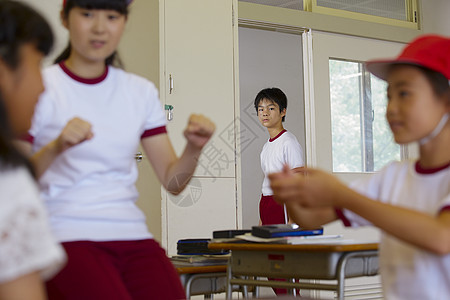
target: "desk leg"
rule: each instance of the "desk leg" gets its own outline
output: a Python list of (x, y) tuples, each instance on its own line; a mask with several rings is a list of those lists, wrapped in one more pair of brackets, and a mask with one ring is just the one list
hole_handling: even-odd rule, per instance
[[(203, 294), (205, 295), (205, 299), (213, 299), (213, 294), (217, 292), (217, 279), (221, 277), (224, 277), (222, 272), (218, 273), (203, 273), (193, 274), (189, 275), (185, 281), (184, 285), (185, 287), (186, 299), (190, 299), (192, 292), (192, 288), (193, 282), (199, 279), (203, 279), (205, 278), (210, 280), (210, 290), (211, 294)], [(228, 279), (227, 282), (228, 284)]]
[[(253, 294), (253, 298), (259, 298), (259, 286), (254, 286)], [(256, 280), (258, 280), (258, 277), (253, 278)]]
[[(294, 296), (295, 298), (296, 294), (296, 290), (298, 289), (295, 288), (291, 288), (293, 289), (288, 289), (289, 294)], [(292, 283), (296, 283), (296, 279), (295, 278), (291, 278), (287, 280)]]
[[(337, 299), (339, 300), (343, 300), (344, 298), (344, 293), (345, 273), (345, 269), (347, 262), (350, 258), (359, 257), (363, 258), (365, 263), (366, 264), (367, 264), (369, 259), (374, 256), (378, 255), (378, 251), (368, 251), (366, 252), (349, 252), (342, 256), (339, 261), (338, 263), (337, 270), (337, 278), (338, 282), (337, 289)], [(368, 268), (364, 268), (364, 276), (370, 275), (368, 274)]]
[[(248, 287), (247, 285), (243, 285), (241, 290), (242, 290), (243, 297), (244, 299), (248, 299)], [(244, 276), (244, 279), (247, 280), (248, 280), (248, 276)]]
[(230, 282), (231, 281), (232, 273), (231, 266), (231, 262), (228, 262), (227, 268), (226, 287), (226, 299), (231, 300), (232, 298), (232, 286)]
[(191, 290), (192, 278), (189, 278), (185, 287), (185, 291), (186, 297), (187, 300), (192, 299), (190, 298), (191, 294)]
[(337, 273), (338, 271), (338, 275), (337, 282), (338, 280), (337, 289), (337, 299), (339, 300), (343, 300), (344, 298), (344, 292), (345, 272), (345, 267), (347, 260), (344, 256), (339, 262), (338, 268)]

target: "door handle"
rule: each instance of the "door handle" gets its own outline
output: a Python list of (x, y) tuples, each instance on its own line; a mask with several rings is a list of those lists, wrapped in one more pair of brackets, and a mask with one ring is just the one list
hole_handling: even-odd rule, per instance
[(169, 94), (172, 94), (172, 92), (174, 88), (174, 82), (173, 78), (171, 74), (169, 74)]
[(168, 121), (172, 121), (173, 119), (173, 111), (174, 107), (171, 105), (166, 104), (165, 107), (166, 112), (167, 110), (167, 115), (166, 117)]
[(136, 163), (137, 161), (138, 163), (142, 161), (144, 157), (142, 153), (141, 152), (137, 152), (135, 156)]

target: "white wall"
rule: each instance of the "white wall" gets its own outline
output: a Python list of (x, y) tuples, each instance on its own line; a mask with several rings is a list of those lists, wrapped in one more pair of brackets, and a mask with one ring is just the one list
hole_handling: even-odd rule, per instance
[(422, 27), (425, 33), (434, 33), (443, 35), (450, 36), (450, 0), (422, 0)]

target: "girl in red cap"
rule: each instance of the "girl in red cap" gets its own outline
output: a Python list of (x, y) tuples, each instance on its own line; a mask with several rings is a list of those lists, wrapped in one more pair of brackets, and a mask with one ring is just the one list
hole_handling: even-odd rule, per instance
[(46, 213), (39, 195), (39, 191), (33, 175), (32, 167), (26, 158), (18, 151), (13, 143), (13, 138), (25, 134), (30, 127), (34, 108), (39, 96), (44, 89), (40, 72), (41, 62), (44, 56), (50, 52), (53, 42), (53, 37), (49, 24), (35, 11), (26, 5), (13, 1), (0, 1), (0, 195), (0, 299), (20, 299), (41, 300), (46, 299), (43, 280), (51, 277), (61, 268), (65, 260), (64, 250), (51, 234)]
[(319, 170), (307, 169), (304, 176), (296, 175), (287, 167), (282, 172), (270, 175), (271, 185), (277, 200), (287, 205), (291, 218), (302, 227), (316, 227), (340, 218), (346, 226), (358, 226), (371, 225), (379, 227), (382, 231), (380, 246), (380, 269), (385, 299), (450, 299), (450, 127), (449, 117), (450, 111), (450, 38), (427, 34), (410, 43), (397, 59), (373, 61), (367, 63), (368, 70), (388, 82), (386, 117), (396, 142), (400, 144), (419, 142), (420, 156), (417, 161), (392, 162), (366, 181), (354, 183), (350, 189), (331, 175)]
[(43, 71), (46, 89), (37, 106), (26, 147), (36, 168), (42, 195), (45, 201), (53, 231), (68, 253), (68, 264), (47, 286), (50, 299), (179, 299), (186, 298), (178, 275), (164, 251), (148, 231), (143, 212), (135, 205), (138, 195), (135, 185), (138, 173), (134, 158), (140, 142), (163, 187), (173, 194), (181, 192), (193, 174), (202, 149), (214, 132), (215, 126), (210, 120), (200, 115), (191, 115), (184, 133), (187, 143), (184, 151), (179, 158), (175, 154), (166, 131), (166, 119), (155, 85), (143, 78), (112, 66), (117, 63), (116, 50), (122, 35), (127, 19), (129, 0), (66, 0), (61, 15), (63, 26), (68, 29), (70, 38), (69, 47), (56, 59), (56, 64)]

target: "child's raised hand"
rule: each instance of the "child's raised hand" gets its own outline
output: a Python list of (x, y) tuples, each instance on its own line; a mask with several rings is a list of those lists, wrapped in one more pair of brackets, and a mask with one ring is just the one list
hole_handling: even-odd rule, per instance
[(282, 172), (268, 175), (271, 182), (271, 187), (274, 193), (275, 200), (281, 203), (294, 202), (298, 203), (302, 206), (307, 207), (316, 207), (333, 206), (337, 205), (336, 200), (339, 194), (345, 186), (336, 178), (332, 175), (316, 169), (308, 169), (306, 168), (302, 170), (303, 175), (296, 173), (285, 166)]
[(272, 173), (268, 175), (271, 184), (271, 188), (274, 194), (274, 199), (282, 204), (286, 202), (296, 201), (300, 197), (299, 190), (299, 184), (300, 176), (297, 176), (295, 171), (291, 169), (286, 165), (284, 165), (283, 170), (278, 173)]
[(93, 134), (91, 128), (92, 127), (90, 123), (79, 118), (75, 117), (68, 122), (58, 137), (56, 141), (57, 145), (59, 151), (62, 152), (66, 150), (71, 147), (72, 147), (92, 138)]
[(298, 168), (294, 168), (291, 170), (295, 173), (304, 174), (306, 173), (306, 167), (296, 167)]
[(198, 148), (202, 148), (209, 140), (213, 134), (215, 130), (215, 124), (211, 120), (206, 117), (202, 115), (192, 114), (189, 118), (187, 126), (184, 131), (184, 135), (186, 138), (189, 144)]

